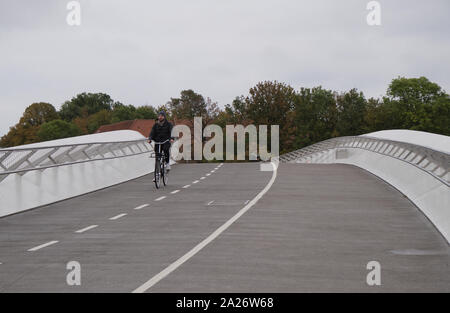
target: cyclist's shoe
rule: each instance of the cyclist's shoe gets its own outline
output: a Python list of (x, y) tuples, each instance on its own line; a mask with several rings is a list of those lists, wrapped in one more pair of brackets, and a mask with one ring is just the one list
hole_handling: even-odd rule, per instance
[(166, 163), (166, 170), (168, 171), (172, 170), (171, 169), (170, 163)]

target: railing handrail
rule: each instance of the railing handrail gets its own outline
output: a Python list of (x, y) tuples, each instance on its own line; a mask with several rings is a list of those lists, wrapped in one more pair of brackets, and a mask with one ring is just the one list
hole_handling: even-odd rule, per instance
[(138, 140), (101, 142), (91, 142), (71, 144), (36, 147), (27, 147), (3, 149), (0, 150), (0, 182), (4, 180), (8, 175), (15, 174), (23, 175), (27, 172), (52, 168), (90, 162), (115, 159), (143, 154), (152, 152), (152, 147), (147, 143), (147, 139), (143, 138)]
[(37, 150), (46, 149), (61, 148), (66, 147), (81, 146), (90, 145), (109, 144), (130, 143), (140, 142), (144, 142), (148, 140), (149, 139), (139, 139), (137, 140), (123, 141), (119, 141), (97, 142), (89, 142), (85, 143), (69, 144), (60, 145), (36, 147), (29, 147), (13, 148), (15, 147), (7, 148), (0, 148), (0, 152), (19, 151)]
[[(368, 136), (348, 136), (342, 137), (332, 138), (292, 152), (280, 156), (280, 162), (302, 162), (318, 153), (334, 149), (348, 148), (351, 149), (361, 149), (394, 158), (410, 164), (426, 172), (442, 182), (446, 185), (450, 187), (450, 178), (445, 178), (449, 172), (450, 164), (450, 154), (443, 151), (436, 150), (431, 148), (410, 143)], [(437, 173), (440, 168), (442, 173)], [(428, 161), (425, 165), (423, 161)]]

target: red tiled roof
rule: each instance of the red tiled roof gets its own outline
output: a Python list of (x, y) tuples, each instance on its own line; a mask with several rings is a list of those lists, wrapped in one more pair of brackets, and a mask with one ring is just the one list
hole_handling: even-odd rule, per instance
[[(134, 130), (140, 132), (143, 136), (148, 137), (154, 124), (155, 124), (155, 120), (150, 120), (139, 119), (135, 120), (124, 121), (112, 124), (106, 125), (101, 126), (95, 133), (100, 133), (113, 131), (120, 130)], [(176, 125), (182, 124), (187, 125), (191, 128), (193, 128), (193, 122), (186, 120), (177, 120), (173, 123)]]
[(96, 133), (100, 133), (121, 130), (134, 130), (140, 132), (143, 136), (148, 137), (149, 134), (155, 122), (154, 120), (149, 120), (137, 119), (139, 120), (134, 120), (124, 121), (112, 124), (106, 125), (101, 126), (96, 132)]

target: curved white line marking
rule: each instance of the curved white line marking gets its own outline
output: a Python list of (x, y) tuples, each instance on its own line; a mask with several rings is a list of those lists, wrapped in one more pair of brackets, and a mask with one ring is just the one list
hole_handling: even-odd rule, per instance
[(139, 287), (132, 292), (134, 293), (143, 293), (152, 287), (171, 273), (195, 255), (220, 235), (227, 229), (261, 199), (269, 190), (273, 184), (276, 179), (277, 173), (277, 169), (276, 165), (272, 163), (273, 169), (273, 174), (271, 179), (262, 191), (252, 200), (237, 213), (231, 218), (211, 234), (205, 239), (184, 255), (166, 268)]

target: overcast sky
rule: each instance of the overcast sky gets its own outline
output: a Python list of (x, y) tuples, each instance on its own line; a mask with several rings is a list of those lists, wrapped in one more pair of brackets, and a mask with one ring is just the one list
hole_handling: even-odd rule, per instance
[(341, 91), (358, 88), (368, 96), (378, 97), (384, 94), (390, 81), (397, 76), (417, 77), (423, 75), (450, 91), (450, 0), (381, 0), (382, 26), (367, 26), (367, 0), (310, 0), (167, 0), (161, 1), (81, 0), (81, 26), (68, 26), (66, 22), (68, 0), (25, 1), (21, 0), (0, 0), (0, 136), (17, 122), (25, 108), (32, 103), (42, 101), (52, 103), (57, 109), (65, 101), (82, 92), (106, 92), (115, 100), (134, 105), (160, 105), (177, 96), (184, 89), (192, 89), (224, 105), (231, 102), (235, 96), (248, 93), (249, 88), (262, 80), (276, 80), (287, 83), (296, 88), (322, 85), (326, 88)]

